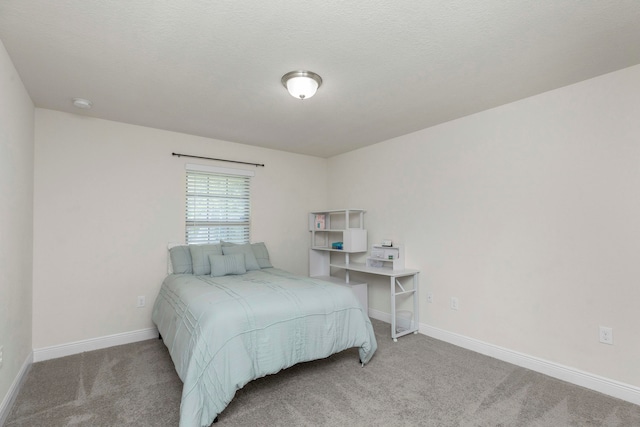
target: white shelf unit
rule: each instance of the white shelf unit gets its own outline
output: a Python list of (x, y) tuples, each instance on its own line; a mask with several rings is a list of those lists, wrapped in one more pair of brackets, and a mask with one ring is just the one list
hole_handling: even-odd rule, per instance
[[(363, 225), (363, 216), (365, 211), (360, 209), (347, 209), (345, 210), (335, 210), (311, 212), (309, 215), (309, 229), (311, 232), (311, 249), (339, 251), (347, 253), (367, 252), (367, 233)], [(335, 242), (342, 242), (342, 249), (333, 249), (331, 244)]]
[[(349, 264), (349, 254), (367, 252), (367, 232), (364, 228), (364, 209), (346, 209), (342, 210), (334, 210), (318, 211), (309, 213), (309, 230), (311, 234), (311, 248), (309, 252), (309, 276), (351, 288), (365, 310), (368, 314), (368, 291), (366, 283), (350, 281), (331, 275), (331, 258), (333, 253), (337, 258), (339, 253), (343, 254), (345, 263)], [(342, 242), (342, 249), (332, 249), (333, 242)]]
[[(398, 337), (418, 332), (419, 318), (418, 304), (419, 270), (404, 269), (404, 254), (400, 246), (384, 247), (380, 245), (372, 245), (372, 252), (365, 263), (353, 263), (348, 259), (351, 253), (367, 252), (367, 233), (364, 228), (363, 215), (365, 211), (358, 209), (337, 210), (313, 212), (309, 213), (309, 230), (311, 234), (311, 248), (309, 252), (309, 275), (327, 281), (351, 288), (360, 301), (367, 314), (368, 312), (368, 284), (350, 280), (350, 271), (389, 277), (390, 287), (391, 317), (391, 337), (395, 342)], [(400, 317), (401, 311), (396, 310), (396, 299), (405, 298), (413, 298), (413, 312), (410, 319)], [(345, 270), (345, 279), (331, 275), (331, 268)], [(331, 244), (335, 241), (343, 241), (342, 250), (333, 249)], [(373, 265), (371, 260), (380, 262)], [(345, 256), (338, 256), (339, 251)]]

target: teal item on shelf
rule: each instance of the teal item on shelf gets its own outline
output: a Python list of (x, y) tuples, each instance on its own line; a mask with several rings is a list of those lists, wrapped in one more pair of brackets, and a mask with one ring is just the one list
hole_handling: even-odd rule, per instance
[(343, 249), (343, 242), (333, 242), (332, 245), (332, 249), (341, 250)]

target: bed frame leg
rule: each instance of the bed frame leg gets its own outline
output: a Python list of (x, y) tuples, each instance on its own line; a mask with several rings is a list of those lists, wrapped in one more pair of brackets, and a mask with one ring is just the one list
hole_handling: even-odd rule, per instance
[(159, 332), (158, 339), (161, 340), (162, 340), (162, 336)]
[(218, 418), (217, 415), (213, 422), (213, 424), (217, 423), (218, 422)]

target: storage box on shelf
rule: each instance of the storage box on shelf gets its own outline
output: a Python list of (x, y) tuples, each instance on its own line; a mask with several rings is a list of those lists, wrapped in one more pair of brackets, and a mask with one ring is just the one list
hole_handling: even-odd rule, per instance
[(394, 270), (400, 270), (404, 269), (404, 259), (403, 252), (399, 246), (385, 246), (374, 244), (369, 255), (366, 260), (366, 265), (370, 267), (387, 268)]

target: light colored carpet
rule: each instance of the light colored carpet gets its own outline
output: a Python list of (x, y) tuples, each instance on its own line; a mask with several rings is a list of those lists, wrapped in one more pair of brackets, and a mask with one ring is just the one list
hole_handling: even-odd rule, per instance
[[(365, 368), (359, 367), (357, 350), (351, 349), (323, 360), (297, 365), (280, 373), (253, 381), (237, 392), (235, 398), (220, 416), (217, 426), (555, 426), (640, 426), (640, 407), (581, 387), (576, 386), (421, 335), (411, 335), (400, 338), (396, 344), (391, 340), (388, 324), (373, 320), (379, 346), (377, 354)], [(32, 366), (7, 421), (7, 427), (29, 426), (178, 426), (181, 385), (166, 349), (161, 340), (150, 340), (38, 363)]]

